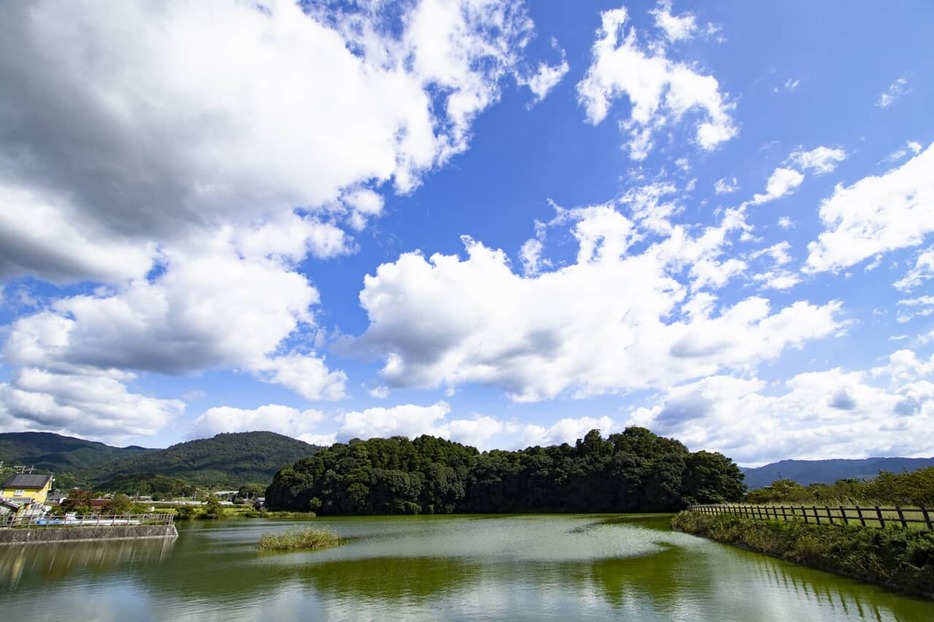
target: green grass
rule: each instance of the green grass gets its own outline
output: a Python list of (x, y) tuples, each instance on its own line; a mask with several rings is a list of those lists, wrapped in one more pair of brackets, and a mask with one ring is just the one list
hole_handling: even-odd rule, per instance
[(341, 545), (341, 539), (337, 533), (326, 529), (307, 528), (302, 530), (292, 530), (284, 532), (263, 534), (259, 542), (259, 550), (266, 551), (316, 550)]

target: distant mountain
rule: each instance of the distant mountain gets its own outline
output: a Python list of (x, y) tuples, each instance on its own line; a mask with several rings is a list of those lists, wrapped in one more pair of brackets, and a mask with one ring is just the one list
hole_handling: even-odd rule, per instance
[(68, 484), (87, 484), (106, 489), (106, 482), (125, 481), (133, 476), (164, 476), (207, 487), (237, 488), (246, 483), (268, 484), (278, 470), (316, 452), (320, 448), (283, 435), (270, 432), (253, 432), (220, 434), (214, 437), (177, 444), (165, 449), (148, 449), (134, 446), (123, 448), (112, 447), (101, 443), (49, 433), (0, 433), (0, 459), (5, 466), (22, 465), (63, 476), (57, 479)]
[(38, 471), (54, 473), (67, 472), (79, 478), (91, 477), (103, 466), (117, 460), (156, 451), (136, 446), (120, 448), (110, 446), (97, 442), (45, 432), (23, 432), (21, 433), (0, 433), (0, 460), (6, 468), (18, 465), (33, 467)]
[(242, 433), (223, 433), (209, 439), (201, 439), (178, 444), (165, 449), (134, 455), (109, 464), (95, 481), (102, 482), (141, 473), (155, 474), (182, 479), (203, 486), (236, 488), (246, 483), (269, 483), (278, 470), (318, 451), (319, 447), (280, 434), (269, 432), (246, 432)]
[(742, 468), (748, 490), (752, 490), (766, 486), (779, 479), (789, 479), (803, 485), (814, 483), (832, 483), (842, 479), (870, 479), (876, 477), (880, 471), (899, 473), (934, 466), (934, 458), (908, 458), (890, 457), (885, 458), (810, 460), (785, 460), (755, 468)]

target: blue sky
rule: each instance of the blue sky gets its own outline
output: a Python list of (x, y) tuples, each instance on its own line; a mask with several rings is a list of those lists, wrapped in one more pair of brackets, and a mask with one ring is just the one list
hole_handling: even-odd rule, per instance
[(934, 420), (934, 52), (929, 41), (934, 5), (920, 2), (649, 3), (429, 0), (304, 3), (212, 1), (197, 3), (9, 2), (0, 17), (0, 430), (49, 431), (124, 445), (162, 446), (224, 432), (268, 429), (320, 444), (358, 437), (433, 434), (486, 449), (572, 442), (594, 427), (608, 434), (635, 424), (752, 466), (784, 458), (928, 456)]

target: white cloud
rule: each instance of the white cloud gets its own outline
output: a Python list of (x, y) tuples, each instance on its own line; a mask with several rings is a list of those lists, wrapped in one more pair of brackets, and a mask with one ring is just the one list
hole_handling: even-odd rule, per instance
[[(281, 384), (312, 400), (342, 398), (346, 376), (341, 372), (329, 372), (321, 358), (313, 354), (283, 351), (281, 345), (288, 336), (313, 336), (317, 330), (310, 308), (318, 302), (318, 293), (305, 278), (278, 260), (262, 256), (242, 257), (222, 231), (216, 238), (201, 240), (201, 247), (165, 254), (162, 273), (152, 280), (136, 279), (117, 289), (101, 289), (96, 292), (59, 299), (43, 311), (17, 319), (10, 328), (4, 351), (5, 360), (23, 373), (46, 369), (66, 382), (93, 381), (102, 373), (110, 386), (131, 380), (134, 375), (114, 376), (115, 370), (128, 369), (175, 375), (219, 366), (247, 371), (266, 381)], [(98, 427), (104, 427), (103, 417), (113, 416), (112, 427), (124, 424), (142, 434), (143, 427), (132, 428), (132, 416), (117, 408), (100, 411)], [(72, 433), (87, 429), (80, 411), (75, 409)], [(152, 421), (167, 422), (165, 415)], [(44, 425), (37, 413), (36, 423)], [(0, 400), (11, 399), (8, 392)], [(155, 428), (144, 428), (152, 434)]]
[(866, 177), (848, 187), (841, 184), (836, 187), (832, 196), (821, 203), (820, 216), (825, 228), (816, 241), (809, 243), (806, 270), (811, 272), (834, 271), (854, 265), (867, 258), (890, 251), (920, 245), (934, 228), (934, 177), (929, 172), (934, 169), (934, 144), (902, 165), (879, 176)]
[(313, 436), (318, 425), (326, 419), (322, 412), (315, 410), (300, 411), (295, 408), (274, 404), (267, 404), (254, 409), (244, 409), (225, 406), (210, 408), (200, 415), (194, 422), (189, 432), (189, 438), (209, 438), (223, 432), (270, 431), (296, 438)]
[(472, 118), (498, 99), (500, 79), (514, 73), (533, 27), (522, 8), (485, 0), (422, 0), (403, 9), (402, 29), (387, 27), (383, 13), (329, 7), (326, 11), (283, 0), (254, 3), (213, 0), (201, 3), (125, 1), (116, 8), (93, 3), (43, 1), (8, 7), (0, 24), (0, 57), (17, 60), (0, 64), (0, 103), (5, 120), (0, 129), (0, 201), (5, 236), (0, 236), (0, 275), (32, 275), (61, 282), (89, 279), (112, 282), (143, 276), (152, 263), (154, 250), (196, 230), (287, 218), (300, 205), (317, 224), (307, 250), (328, 257), (350, 248), (337, 226), (359, 228), (382, 208), (379, 200), (351, 192), (343, 223), (321, 220), (347, 189), (391, 183), (404, 193), (419, 183), (420, 175), (466, 149)]
[[(386, 186), (408, 193), (423, 175), (467, 148), (472, 119), (499, 98), (501, 81), (529, 64), (521, 55), (534, 30), (523, 6), (487, 0), (417, 0), (390, 14), (361, 6), (304, 6), (287, 0), (247, 3), (229, 0), (151, 3), (127, 0), (114, 7), (85, 2), (40, 1), (6, 8), (0, 26), (0, 110), (0, 276), (32, 276), (58, 283), (89, 281), (105, 285), (54, 301), (38, 313), (18, 318), (9, 328), (4, 353), (15, 377), (43, 370), (62, 376), (62, 385), (81, 379), (114, 385), (115, 405), (140, 400), (142, 411), (174, 412), (172, 402), (147, 401), (131, 392), (129, 370), (176, 374), (215, 368), (235, 369), (288, 387), (308, 399), (338, 399), (344, 394), (345, 373), (328, 369), (322, 356), (311, 349), (324, 341), (311, 313), (319, 294), (297, 267), (309, 256), (325, 259), (355, 252), (354, 232), (382, 213)], [(119, 424), (119, 409), (98, 409), (96, 430)], [(533, 84), (541, 96), (556, 78), (556, 68), (543, 68)], [(86, 429), (77, 410), (63, 409), (74, 431)], [(0, 401), (22, 399), (15, 381)], [(138, 426), (128, 414), (128, 429), (150, 434), (156, 427)], [(152, 416), (153, 426), (169, 416)]]
[(650, 426), (658, 433), (675, 436), (690, 447), (720, 450), (741, 463), (761, 463), (782, 459), (846, 458), (893, 455), (928, 456), (927, 431), (934, 423), (934, 384), (930, 380), (934, 367), (934, 360), (922, 361), (913, 352), (902, 350), (892, 354), (885, 365), (863, 371), (831, 370), (798, 374), (784, 383), (783, 388), (769, 387), (761, 380), (715, 376), (671, 389), (659, 404), (633, 413), (632, 422)]
[(900, 323), (905, 323), (917, 317), (926, 317), (934, 314), (934, 296), (923, 296), (916, 298), (899, 300), (897, 304), (901, 307), (906, 308), (898, 314), (897, 321)]
[(842, 148), (832, 148), (820, 146), (810, 151), (796, 150), (789, 157), (789, 161), (800, 169), (809, 170), (819, 175), (830, 173), (835, 169), (838, 163), (846, 159), (847, 154)]
[(729, 194), (735, 192), (740, 188), (735, 177), (730, 179), (724, 178), (717, 180), (714, 187), (716, 194), (720, 195), (725, 194)]
[(934, 247), (930, 247), (918, 255), (914, 267), (901, 279), (894, 283), (895, 288), (905, 291), (908, 291), (917, 287), (925, 281), (934, 277)]
[(640, 48), (635, 28), (631, 28), (624, 34), (628, 14), (625, 8), (602, 12), (602, 24), (593, 47), (593, 61), (584, 78), (578, 85), (579, 102), (585, 107), (588, 120), (596, 126), (605, 119), (614, 100), (625, 94), (631, 105), (630, 117), (621, 122), (621, 128), (630, 134), (629, 148), (632, 159), (642, 161), (653, 147), (654, 134), (670, 124), (680, 122), (688, 112), (703, 115), (697, 126), (695, 140), (702, 149), (709, 150), (734, 137), (738, 131), (729, 114), (732, 109), (714, 76), (699, 74), (688, 65), (669, 60), (662, 45)]
[(520, 258), (523, 269), (523, 273), (527, 276), (533, 276), (539, 272), (542, 260), (541, 255), (543, 247), (542, 242), (536, 239), (530, 239), (523, 244), (520, 250)]
[(910, 155), (916, 155), (920, 153), (923, 147), (918, 141), (907, 141), (905, 145), (901, 148), (892, 153), (885, 158), (884, 161), (889, 162), (896, 162)]
[(886, 108), (892, 105), (898, 99), (911, 91), (907, 87), (908, 82), (906, 78), (898, 78), (888, 86), (885, 92), (880, 95), (875, 106), (882, 108)]
[(561, 62), (555, 66), (543, 62), (539, 64), (535, 72), (528, 76), (517, 75), (516, 79), (518, 84), (528, 87), (534, 95), (533, 105), (543, 100), (560, 82), (568, 72), (570, 67), (566, 60), (565, 51), (559, 48), (556, 41), (552, 39), (552, 47), (560, 52)]
[(378, 407), (346, 413), (337, 417), (340, 427), (337, 437), (344, 441), (354, 438), (366, 439), (376, 437), (404, 436), (414, 438), (424, 434), (443, 438), (485, 450), (496, 448), (505, 449), (518, 449), (536, 445), (548, 445), (574, 442), (583, 437), (592, 429), (601, 429), (605, 436), (616, 429), (616, 423), (609, 417), (598, 417), (562, 418), (550, 425), (531, 424), (512, 420), (504, 420), (488, 415), (478, 415), (468, 418), (451, 418), (451, 405), (442, 401), (428, 406), (404, 404), (386, 408)]
[(185, 404), (178, 400), (156, 398), (132, 392), (127, 386), (136, 378), (133, 374), (111, 370), (104, 371), (86, 367), (74, 367), (65, 373), (38, 367), (25, 367), (18, 369), (10, 382), (0, 384), (0, 424), (5, 431), (37, 430), (102, 439), (118, 444), (134, 437), (152, 435), (170, 423), (184, 412)]
[(763, 195), (758, 193), (753, 196), (752, 204), (762, 204), (782, 197), (794, 191), (804, 181), (804, 176), (799, 172), (793, 169), (780, 167), (774, 170), (770, 176), (766, 187), (766, 191)]
[(672, 15), (671, 10), (671, 4), (670, 0), (661, 0), (656, 8), (649, 12), (655, 17), (655, 25), (664, 32), (666, 39), (671, 42), (686, 40), (692, 38), (698, 29), (696, 22), (696, 18), (693, 14), (687, 13), (677, 16)]
[(387, 437), (398, 435), (414, 438), (422, 434), (435, 434), (438, 425), (451, 411), (449, 404), (442, 401), (430, 406), (402, 405), (387, 408), (381, 407), (368, 408), (362, 411), (354, 411), (338, 416), (340, 427), (338, 434), (340, 438), (356, 438)]
[[(378, 268), (375, 275), (367, 276), (359, 298), (371, 324), (355, 345), (385, 358), (382, 375), (389, 385), (431, 387), (477, 383), (502, 386), (515, 401), (535, 401), (563, 394), (586, 396), (668, 386), (724, 369), (753, 370), (760, 362), (777, 358), (785, 350), (839, 332), (837, 301), (817, 307), (802, 300), (773, 312), (765, 298), (751, 297), (716, 310), (711, 305), (691, 306), (702, 287), (717, 288), (744, 269), (743, 261), (719, 259), (731, 231), (741, 228), (731, 212), (721, 227), (711, 227), (694, 236), (680, 227), (672, 227), (671, 234), (633, 254), (632, 241), (639, 239), (632, 222), (608, 205), (576, 210), (560, 210), (552, 226), (570, 224), (579, 246), (577, 262), (527, 278), (514, 274), (504, 253), (467, 238), (467, 259), (438, 254), (427, 258), (412, 252)], [(680, 309), (694, 309), (692, 316), (678, 319)]]

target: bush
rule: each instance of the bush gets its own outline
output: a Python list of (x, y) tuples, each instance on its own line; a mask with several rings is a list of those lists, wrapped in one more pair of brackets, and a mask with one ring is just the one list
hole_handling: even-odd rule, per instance
[(314, 550), (336, 546), (342, 543), (337, 533), (329, 530), (308, 528), (303, 530), (292, 530), (285, 532), (264, 534), (259, 541), (259, 550), (266, 551)]

